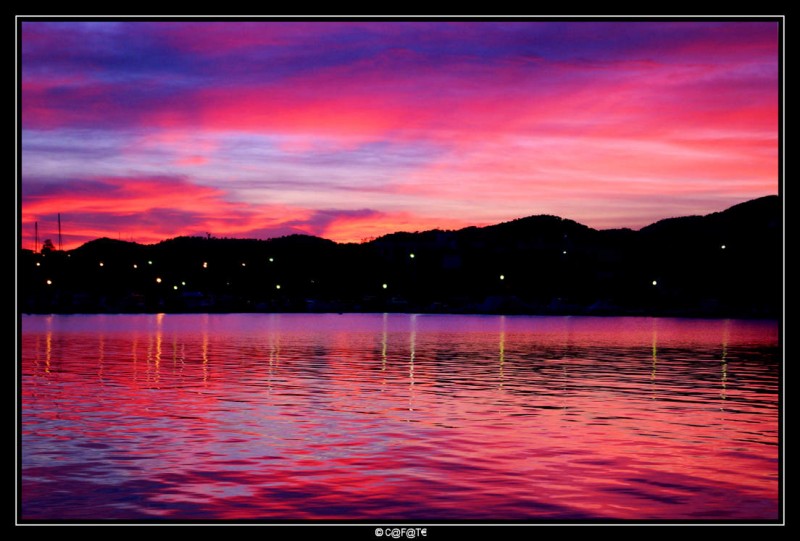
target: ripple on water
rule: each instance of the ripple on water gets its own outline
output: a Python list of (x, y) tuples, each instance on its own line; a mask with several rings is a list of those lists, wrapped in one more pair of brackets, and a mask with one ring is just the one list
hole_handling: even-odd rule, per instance
[(775, 322), (610, 318), (384, 315), (234, 314), (230, 315), (24, 316), (22, 339), (22, 514), (29, 519), (193, 519), (361, 520), (736, 519), (775, 519), (778, 512), (778, 380), (780, 361)]

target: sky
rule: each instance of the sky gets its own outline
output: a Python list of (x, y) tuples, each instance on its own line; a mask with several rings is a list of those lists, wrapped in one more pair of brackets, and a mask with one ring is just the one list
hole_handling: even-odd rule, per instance
[(102, 236), (149, 244), (184, 234), (263, 239), (301, 232), (341, 242), (358, 242), (392, 232), (482, 226), (537, 214), (559, 215), (598, 229), (625, 227), (636, 229), (667, 217), (716, 212), (746, 200), (778, 193), (778, 22), (766, 20), (690, 21), (338, 21), (96, 21), (22, 21), (20, 34), (21, 186), (21, 234), (23, 248), (34, 248), (34, 222), (38, 222), (40, 241), (57, 238), (57, 215), (61, 214), (64, 250)]

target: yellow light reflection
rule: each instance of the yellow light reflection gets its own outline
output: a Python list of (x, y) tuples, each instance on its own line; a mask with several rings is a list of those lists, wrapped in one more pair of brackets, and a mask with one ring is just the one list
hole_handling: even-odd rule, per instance
[[(720, 396), (722, 400), (726, 400), (726, 393), (727, 371), (727, 363), (723, 358), (722, 367), (722, 375), (721, 382), (722, 390)], [(721, 405), (720, 410), (724, 411), (724, 407)]]
[(207, 386), (208, 377), (209, 373), (208, 364), (208, 349), (209, 341), (207, 328), (203, 328), (202, 347), (202, 368), (203, 380), (204, 386)]
[(45, 373), (49, 374), (51, 365), (52, 345), (52, 330), (48, 329), (46, 336), (45, 343)]
[(156, 314), (156, 338), (154, 364), (155, 371), (154, 378), (154, 383), (158, 384), (160, 377), (160, 364), (162, 353), (163, 329), (163, 321), (165, 314), (163, 313)]
[[(723, 329), (721, 363), (721, 389), (720, 396), (722, 400), (725, 401), (727, 397), (727, 352), (730, 333), (730, 320), (725, 320)], [(720, 407), (720, 411), (724, 411), (724, 402)]]
[(209, 371), (208, 368), (209, 358), (208, 360), (209, 339), (208, 335), (209, 319), (208, 314), (205, 314), (203, 319), (202, 332), (202, 343), (201, 350), (202, 366), (203, 382), (204, 386), (207, 386), (208, 376)]
[(47, 330), (45, 344), (45, 371), (48, 375), (50, 372), (52, 352), (52, 329), (53, 315), (46, 317), (47, 325)]
[(270, 360), (272, 364), (273, 362), (276, 369), (279, 366), (280, 360), (280, 335), (278, 331), (274, 330), (277, 325), (277, 316), (273, 313), (270, 318), (271, 331), (269, 335), (270, 351)]
[(655, 400), (656, 396), (655, 389), (656, 391), (656, 384), (655, 382), (656, 378), (658, 355), (658, 342), (657, 321), (653, 320), (653, 327), (652, 341), (651, 356), (651, 400)]

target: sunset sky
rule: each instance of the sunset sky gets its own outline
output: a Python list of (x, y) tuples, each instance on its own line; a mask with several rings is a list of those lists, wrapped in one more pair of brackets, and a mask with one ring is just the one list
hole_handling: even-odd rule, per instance
[(22, 247), (33, 248), (34, 222), (38, 220), (40, 240), (57, 237), (57, 212), (62, 214), (65, 250), (102, 236), (149, 243), (185, 234), (262, 238), (302, 232), (339, 241), (356, 241), (392, 232), (485, 225), (537, 214), (555, 214), (597, 228), (640, 227), (666, 217), (714, 212), (752, 198), (778, 193), (778, 23), (774, 21), (546, 21), (228, 22), (210, 21), (114, 22), (97, 19), (83, 22), (26, 20), (21, 25)]

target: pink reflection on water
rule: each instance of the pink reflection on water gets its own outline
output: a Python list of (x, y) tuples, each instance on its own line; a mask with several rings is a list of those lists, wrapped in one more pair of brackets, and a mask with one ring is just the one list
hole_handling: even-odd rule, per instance
[(775, 519), (778, 512), (777, 325), (769, 322), (677, 320), (638, 318), (562, 318), (376, 315), (211, 315), (112, 316), (26, 317), (23, 321), (23, 517), (28, 518), (174, 518), (290, 520), (353, 520), (732, 519)]

